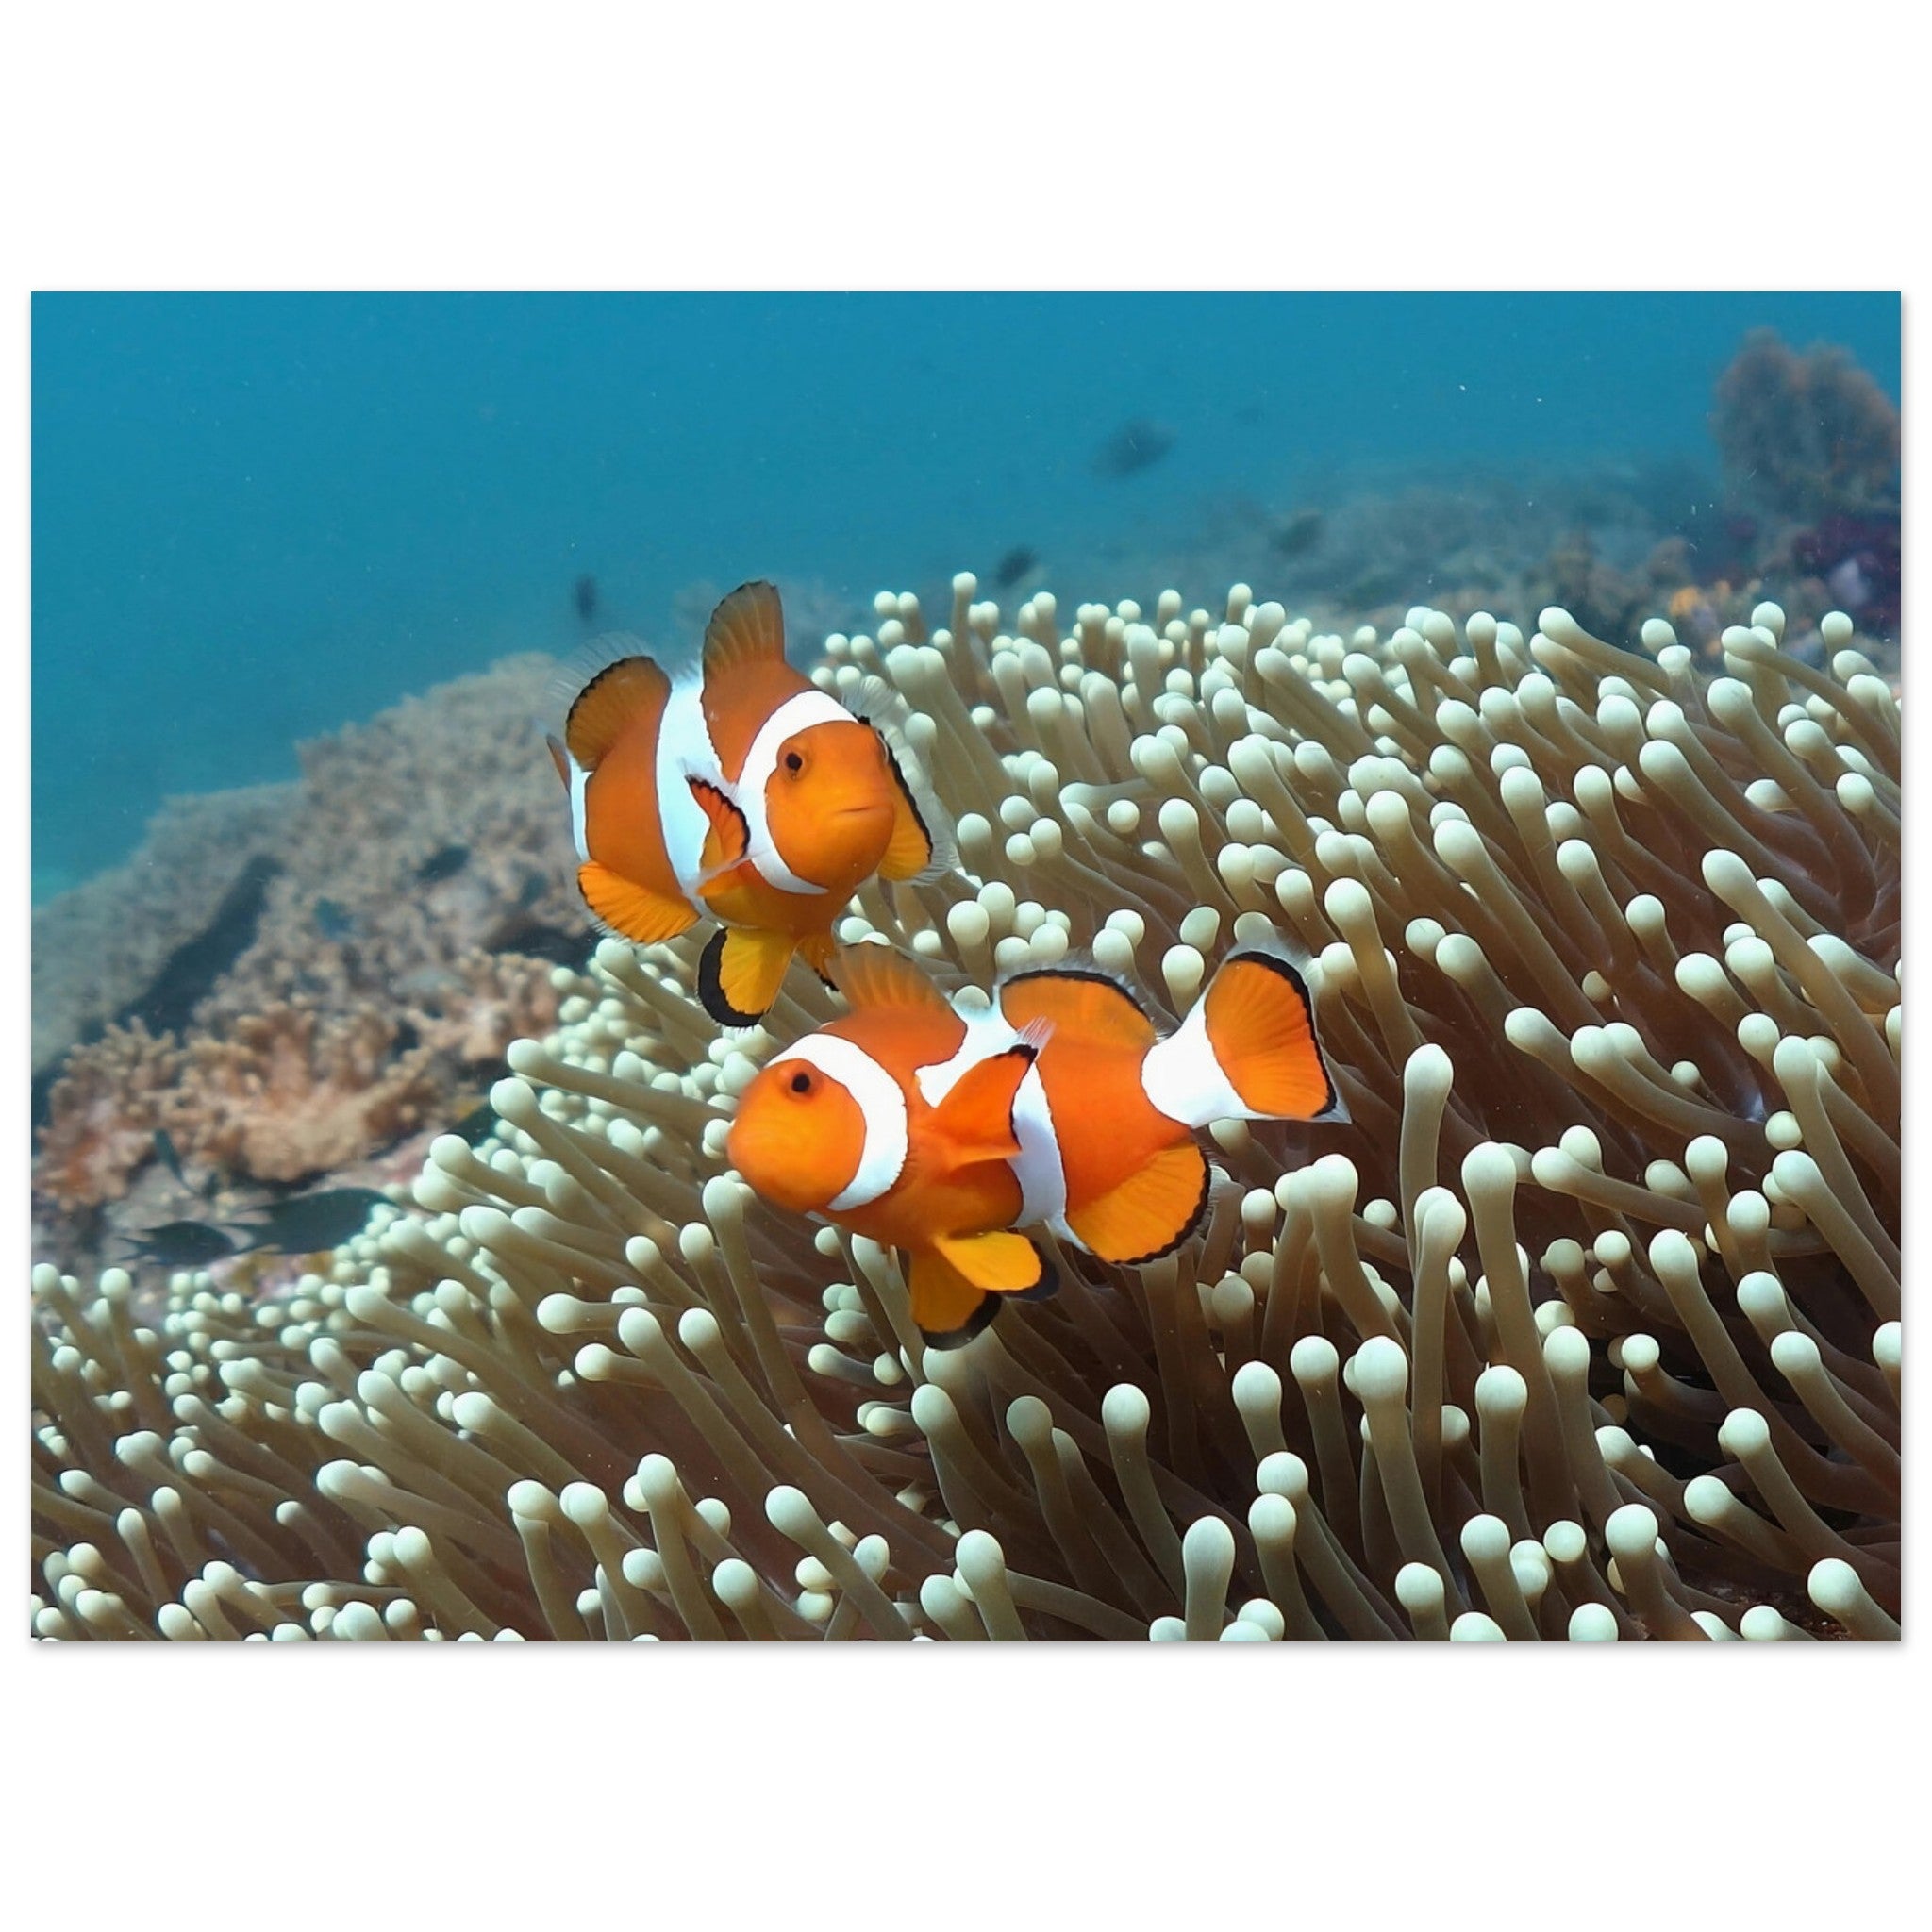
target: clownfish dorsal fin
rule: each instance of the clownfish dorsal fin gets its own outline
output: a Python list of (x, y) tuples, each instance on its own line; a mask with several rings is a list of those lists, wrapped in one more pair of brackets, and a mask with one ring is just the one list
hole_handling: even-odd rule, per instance
[(719, 602), (709, 620), (703, 643), (702, 669), (706, 678), (784, 658), (785, 642), (781, 604), (777, 589), (767, 580), (753, 580), (741, 586)]
[(567, 752), (588, 772), (593, 771), (620, 736), (640, 717), (660, 715), (672, 689), (668, 675), (650, 658), (635, 656), (620, 658), (598, 671), (577, 693), (570, 708), (564, 730)]
[(942, 992), (914, 962), (891, 945), (866, 942), (840, 948), (828, 960), (832, 982), (855, 1012), (897, 1008), (936, 1010), (949, 1014), (952, 1010)]
[(707, 832), (699, 854), (700, 891), (707, 896), (723, 875), (743, 861), (749, 850), (749, 827), (743, 812), (724, 791), (702, 778), (688, 777), (688, 787), (707, 819)]
[(1040, 1049), (1038, 1041), (1024, 1039), (1017, 1044), (973, 1066), (957, 1081), (934, 1111), (934, 1127), (957, 1166), (1014, 1158), (1021, 1150), (1012, 1119), (1019, 1088), (1030, 1071)]
[(1128, 989), (1096, 966), (1064, 965), (1023, 971), (1002, 981), (996, 993), (1002, 1014), (1018, 1028), (1041, 1020), (1066, 1028), (1070, 1036), (1090, 1044), (1144, 1053), (1158, 1038), (1155, 1024)]

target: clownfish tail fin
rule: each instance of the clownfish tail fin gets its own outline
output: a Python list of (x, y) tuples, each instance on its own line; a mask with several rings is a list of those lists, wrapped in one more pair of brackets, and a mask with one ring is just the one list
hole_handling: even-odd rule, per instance
[(1220, 1118), (1278, 1118), (1307, 1121), (1347, 1121), (1348, 1114), (1318, 1041), (1307, 962), (1283, 941), (1272, 939), (1245, 943), (1225, 958), (1175, 1033), (1150, 1049), (1143, 1066), (1143, 1086), (1156, 1108), (1191, 1127), (1203, 1127)]

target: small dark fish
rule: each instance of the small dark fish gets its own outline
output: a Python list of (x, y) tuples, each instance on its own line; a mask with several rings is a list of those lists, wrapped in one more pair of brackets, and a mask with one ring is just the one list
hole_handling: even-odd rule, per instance
[(167, 1129), (156, 1129), (153, 1138), (154, 1152), (178, 1184), (185, 1190), (192, 1191), (184, 1175), (177, 1150)]
[(992, 574), (994, 586), (1002, 590), (1009, 589), (1037, 565), (1040, 559), (1038, 552), (1026, 545), (1020, 545), (1010, 549), (1001, 558)]
[(1307, 553), (1321, 542), (1325, 527), (1323, 512), (1310, 507), (1290, 514), (1275, 529), (1272, 540), (1274, 550), (1283, 557), (1296, 557)]
[(390, 1197), (373, 1189), (350, 1187), (327, 1190), (289, 1198), (267, 1208), (259, 1219), (240, 1224), (254, 1238), (242, 1252), (266, 1251), (305, 1254), (333, 1249), (360, 1230), (376, 1205), (388, 1205)]
[(332, 899), (321, 897), (316, 900), (313, 909), (313, 921), (317, 929), (325, 939), (338, 940), (347, 937), (354, 930), (354, 921), (344, 908)]
[(491, 1103), (485, 1099), (451, 1125), (449, 1130), (474, 1148), (489, 1137), (497, 1124), (499, 1117)]
[(584, 573), (576, 578), (573, 588), (573, 605), (580, 623), (588, 628), (595, 623), (599, 605), (599, 593), (595, 576)]
[(236, 1243), (228, 1233), (215, 1225), (183, 1219), (118, 1237), (129, 1245), (130, 1257), (171, 1269), (203, 1266), (236, 1253)]
[(1134, 418), (1125, 424), (1097, 448), (1091, 463), (1095, 475), (1119, 480), (1158, 462), (1174, 446), (1176, 435), (1164, 425), (1144, 418)]
[(416, 876), (420, 883), (432, 883), (451, 877), (467, 864), (470, 855), (469, 846), (458, 843), (443, 845), (429, 857), (418, 869)]

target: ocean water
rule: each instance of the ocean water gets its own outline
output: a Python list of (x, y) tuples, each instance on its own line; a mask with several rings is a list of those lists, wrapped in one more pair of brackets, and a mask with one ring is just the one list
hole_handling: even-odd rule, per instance
[[(1845, 346), (1895, 401), (1902, 382), (1897, 295), (39, 295), (32, 308), (33, 877), (37, 901), (126, 856), (163, 796), (293, 776), (296, 743), (516, 649), (566, 649), (582, 632), (575, 587), (594, 580), (597, 626), (636, 628), (671, 656), (692, 645), (708, 596), (754, 575), (808, 590), (812, 609), (859, 608), (885, 584), (936, 597), (958, 568), (991, 575), (1008, 555), (1120, 560), (1104, 581), (1053, 577), (1062, 596), (1154, 594), (1132, 567), (1233, 500), (1286, 505), (1316, 479), (1356, 470), (1531, 472), (1635, 458), (1716, 480), (1707, 420), (1713, 383), (1751, 327)], [(1274, 586), (1287, 573), (1260, 556), (1253, 575)]]

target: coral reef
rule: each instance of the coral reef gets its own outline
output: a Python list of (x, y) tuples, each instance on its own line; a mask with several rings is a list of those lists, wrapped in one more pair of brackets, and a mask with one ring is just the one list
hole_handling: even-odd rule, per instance
[(1785, 653), (1775, 606), (1723, 634), (1723, 675), (1707, 682), (1661, 620), (1629, 652), (1547, 608), (1536, 630), (1418, 608), (1391, 633), (1324, 634), (1237, 585), (1222, 610), (1025, 602), (1010, 629), (967, 577), (932, 635), (912, 597), (882, 595), (875, 634), (828, 640), (825, 687), (883, 675), (909, 700), (915, 747), (958, 813), (964, 875), (860, 893), (842, 934), (908, 946), (949, 987), (1084, 950), (1183, 1008), (1222, 950), (1259, 924), (1282, 926), (1315, 956), (1319, 1016), (1354, 1124), (1218, 1126), (1222, 1183), (1199, 1244), (1139, 1271), (1058, 1256), (1062, 1288), (950, 1355), (922, 1349), (892, 1255), (762, 1208), (721, 1160), (733, 1099), (772, 1047), (832, 1015), (833, 995), (796, 973), (763, 1030), (720, 1039), (691, 995), (694, 948), (601, 944), (585, 974), (556, 968), (557, 1028), (509, 1047), (493, 1142), (440, 1138), (415, 1188), (334, 1259), (271, 1300), (182, 1273), (153, 1326), (136, 1321), (129, 1278), (35, 1271), (32, 1628), (43, 1638), (558, 1639), (1765, 1640), (1897, 1637), (1900, 1604), (1900, 711), (1836, 614), (1818, 667)]
[(1868, 515), (1880, 509), (1897, 513), (1902, 425), (1896, 408), (1849, 353), (1836, 345), (1817, 343), (1800, 355), (1769, 328), (1753, 330), (1716, 384), (1711, 424), (1730, 497), (1796, 524), (1818, 524), (1834, 517)]
[[(425, 1122), (454, 1119), (473, 1103), (477, 1068), (494, 1068), (508, 1041), (555, 1022), (554, 960), (582, 957), (591, 927), (574, 893), (567, 818), (536, 724), (551, 660), (525, 655), (410, 699), (368, 724), (301, 747), (301, 784), (172, 805), (133, 865), (36, 911), (36, 1047), (73, 1049), (46, 1070), (46, 1117), (34, 1171), (40, 1251), (70, 1259), (141, 1221), (113, 1211), (154, 1152), (153, 1130), (165, 1126), (185, 1158), (211, 1165), (247, 1195), (358, 1161)], [(73, 1043), (115, 1011), (131, 1017), (84, 1044)], [(42, 985), (105, 989), (49, 999), (43, 1024)]]
[(274, 785), (169, 800), (152, 821), (142, 845), (129, 860), (32, 909), (31, 938), (32, 1066), (39, 1075), (78, 1041), (96, 1036), (120, 1013), (134, 1017), (172, 956), (208, 931), (230, 892), (255, 860), (279, 858), (297, 789), (291, 785)]

